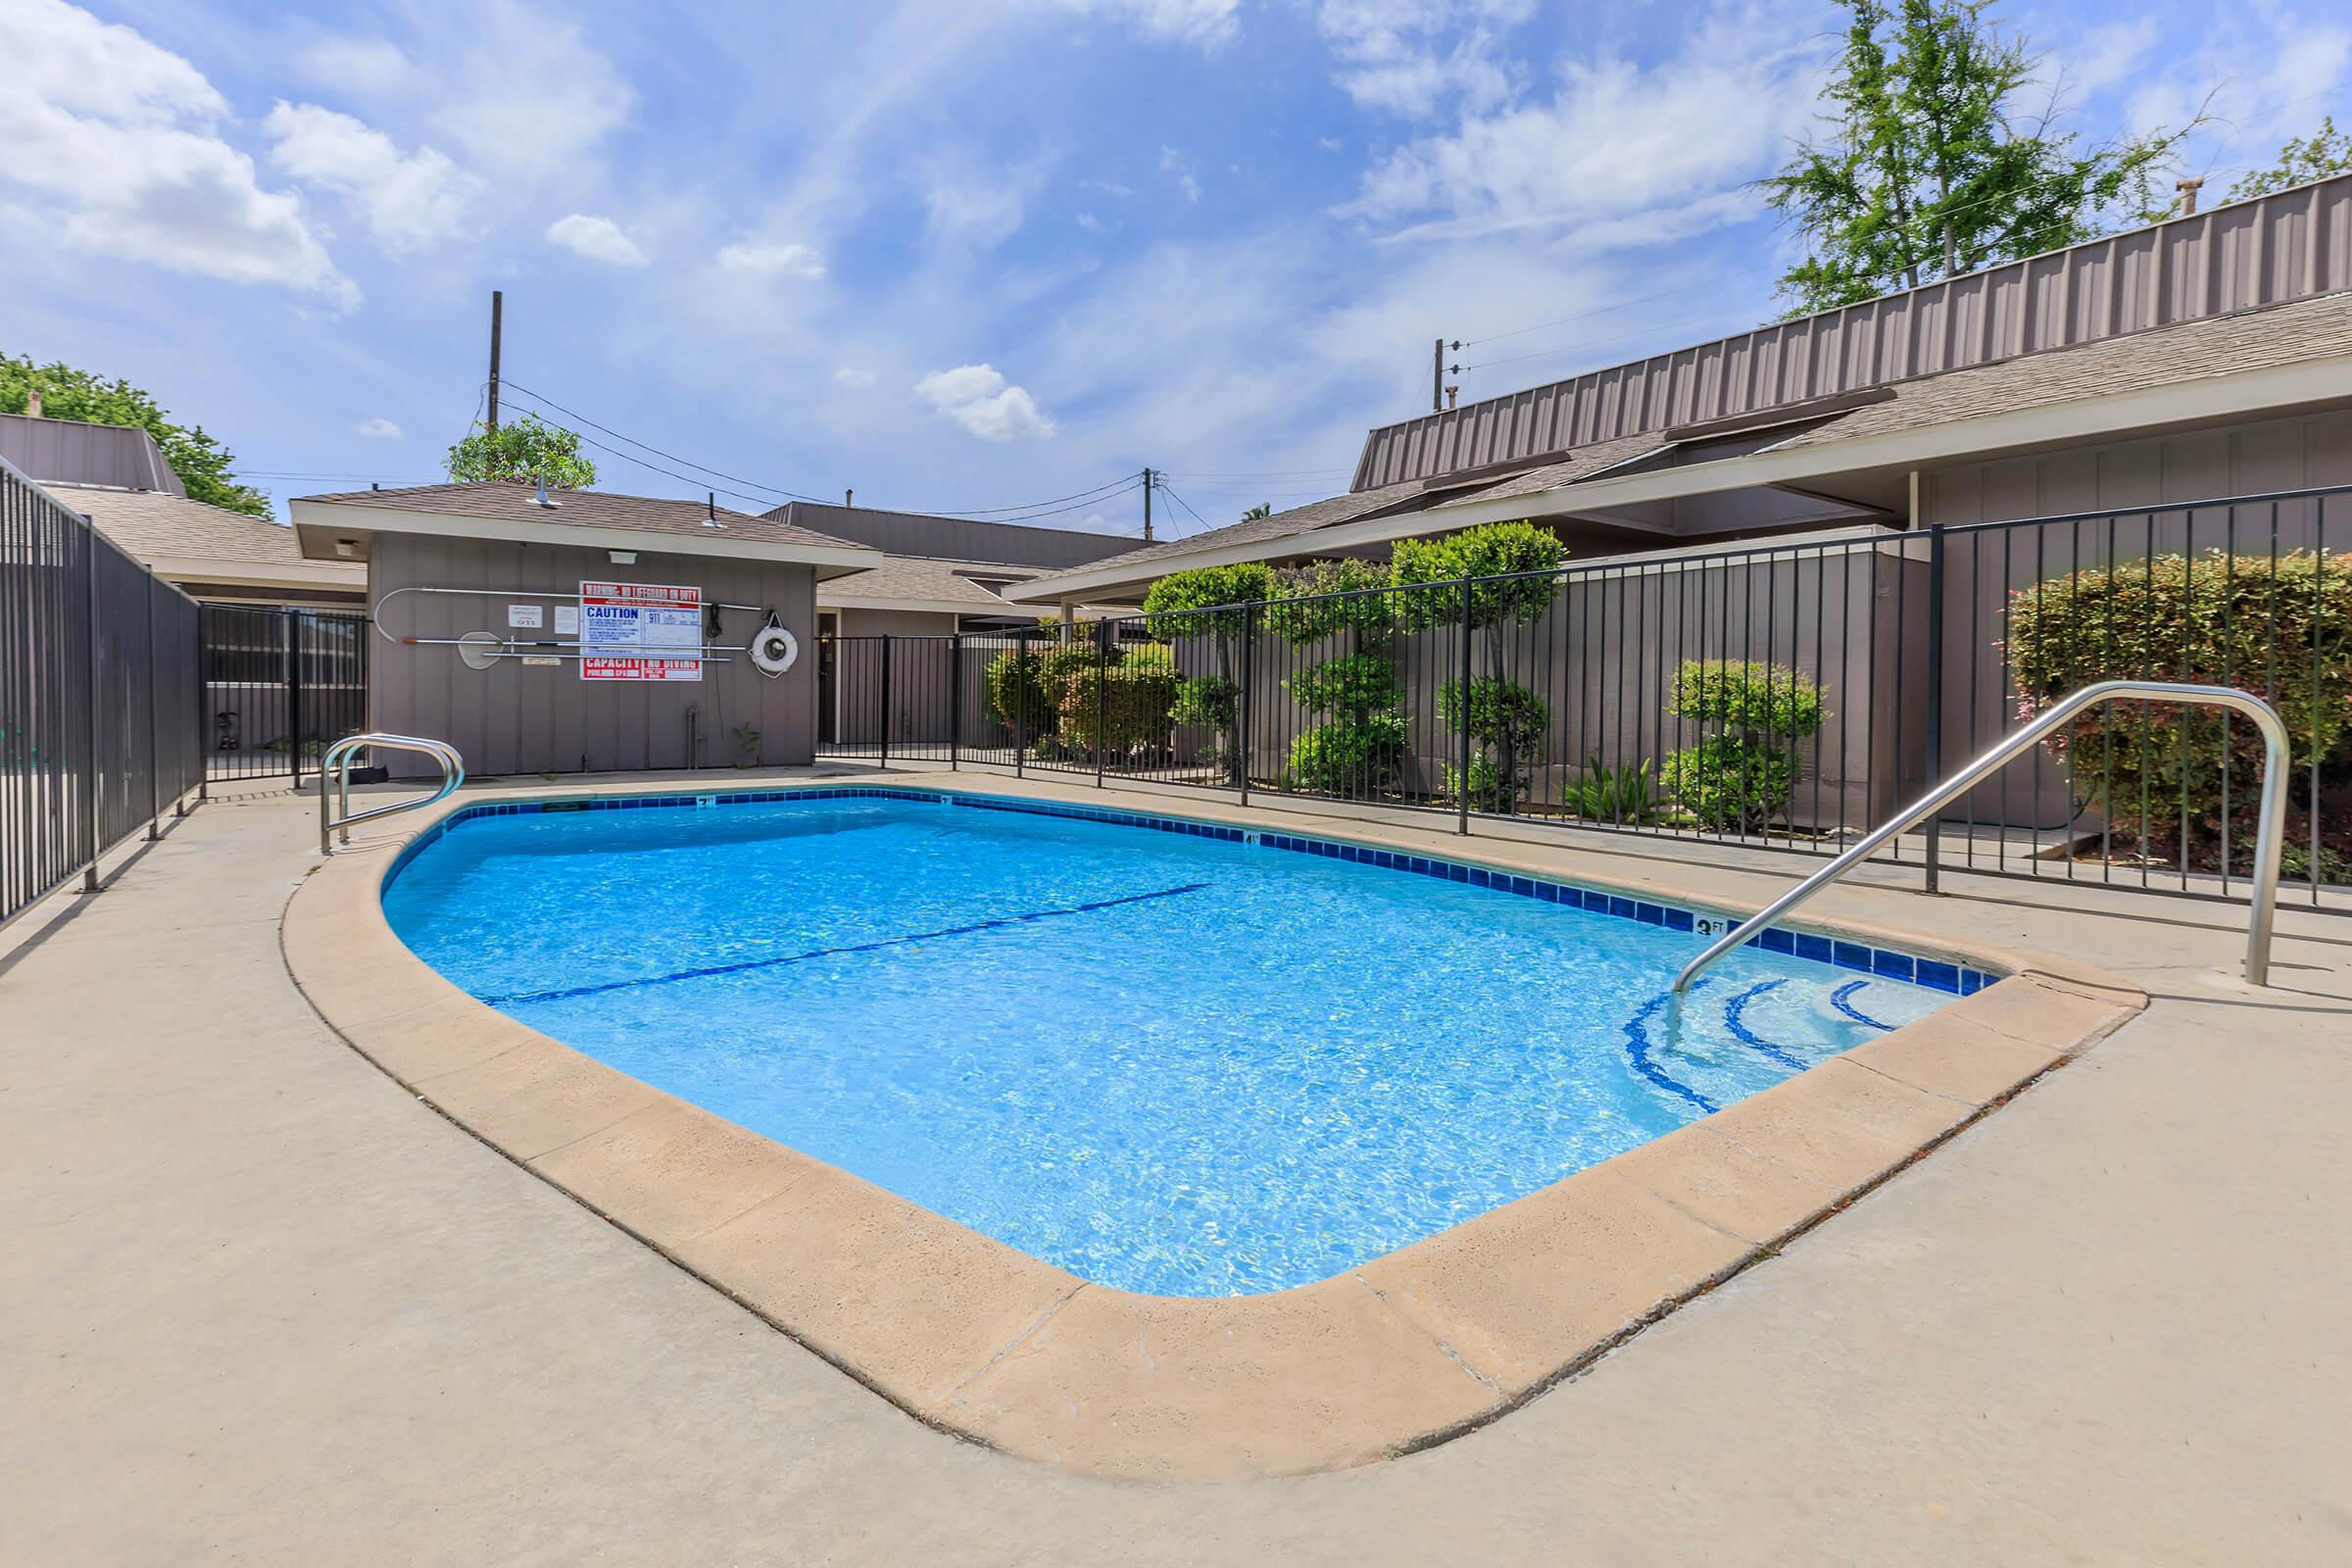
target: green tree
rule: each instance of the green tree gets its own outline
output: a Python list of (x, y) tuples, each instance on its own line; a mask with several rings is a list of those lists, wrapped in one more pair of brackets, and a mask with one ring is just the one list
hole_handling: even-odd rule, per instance
[(1261, 520), (1272, 516), (1272, 507), (1266, 503), (1259, 503), (1249, 508), (1241, 516), (1240, 521)]
[(150, 394), (122, 379), (109, 380), (59, 362), (39, 367), (28, 357), (0, 356), (0, 413), (26, 413), (29, 393), (39, 390), (44, 417), (141, 427), (154, 438), (166, 461), (191, 499), (250, 515), (270, 517), (272, 509), (269, 494), (233, 479), (234, 454), (200, 426), (184, 426), (172, 420)]
[(1993, 30), (1986, 0), (1845, 0), (1850, 16), (1843, 54), (1826, 93), (1832, 130), (1824, 140), (1801, 142), (1789, 164), (1761, 182), (1768, 201), (1803, 232), (1810, 254), (1779, 280), (1792, 316), (1841, 306), (2003, 261), (2057, 249), (2104, 232), (2103, 217), (2115, 211), (2128, 221), (2151, 220), (2156, 176), (2170, 167), (2190, 125), (2079, 148), (2075, 135), (2054, 130), (2055, 89), (2038, 113), (2028, 113), (2020, 102), (2043, 76), (2043, 58)]
[(2324, 117), (2320, 126), (2309, 138), (2286, 140), (2275, 165), (2248, 172), (2230, 188), (2226, 201), (2244, 200), (2352, 171), (2352, 132), (2337, 131), (2331, 116)]
[(475, 482), (492, 481), (534, 483), (541, 481), (563, 488), (583, 489), (596, 483), (595, 464), (580, 453), (581, 438), (574, 430), (542, 422), (527, 413), (493, 431), (477, 426), (448, 450), (444, 466), (451, 480)]
[(1512, 810), (1531, 779), (1526, 763), (1548, 725), (1548, 710), (1534, 691), (1502, 677), (1509, 627), (1534, 623), (1550, 609), (1558, 588), (1557, 568), (1567, 553), (1556, 535), (1529, 521), (1496, 522), (1443, 537), (1398, 539), (1391, 548), (1396, 615), (1409, 628), (1458, 626), (1465, 612), (1473, 631), (1485, 630), (1487, 662), (1494, 675), (1476, 679), (1472, 670), (1445, 683), (1440, 693), (1441, 714), (1449, 730), (1464, 731), (1480, 749), (1465, 768), (1449, 761), (1443, 766), (1448, 792), (1486, 810)]
[(1239, 727), (1236, 653), (1253, 618), (1249, 606), (1270, 598), (1274, 584), (1272, 570), (1261, 562), (1177, 571), (1156, 580), (1143, 602), (1150, 635), (1168, 642), (1206, 639), (1214, 650), (1217, 674), (1182, 682), (1172, 701), (1173, 715), (1178, 722), (1219, 721), (1224, 732), (1221, 741), (1229, 782), (1239, 786), (1246, 763)]

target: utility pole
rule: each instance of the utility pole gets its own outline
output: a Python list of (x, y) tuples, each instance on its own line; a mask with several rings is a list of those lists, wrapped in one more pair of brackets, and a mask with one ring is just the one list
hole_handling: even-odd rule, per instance
[(503, 291), (494, 290), (492, 296), (486, 431), (494, 436), (499, 426), (500, 367), (503, 307)]
[[(1458, 339), (1449, 345), (1443, 337), (1433, 340), (1433, 362), (1432, 406), (1433, 412), (1444, 412), (1446, 406), (1444, 379), (1448, 368), (1445, 365), (1445, 355), (1449, 347), (1457, 351), (1463, 346)], [(1457, 364), (1450, 368), (1457, 375), (1462, 368)]]
[(1153, 543), (1152, 503), (1152, 493), (1156, 483), (1153, 470), (1148, 466), (1143, 470), (1144, 486), (1144, 515), (1143, 538), (1146, 543)]

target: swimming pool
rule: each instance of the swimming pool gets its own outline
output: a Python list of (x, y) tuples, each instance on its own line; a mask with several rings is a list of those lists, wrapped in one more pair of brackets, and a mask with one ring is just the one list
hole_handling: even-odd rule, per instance
[(1664, 987), (1700, 943), (1704, 913), (1317, 838), (964, 795), (814, 789), (783, 795), (476, 806), (422, 838), (384, 888), (385, 915), (411, 950), (476, 998), (624, 1072), (1095, 1282), (1136, 1292), (1198, 1297), (1264, 1293), (1330, 1277), (1646, 1142), (1985, 983), (1984, 974), (1893, 953), (1776, 932), (1718, 966), (1674, 1016)]

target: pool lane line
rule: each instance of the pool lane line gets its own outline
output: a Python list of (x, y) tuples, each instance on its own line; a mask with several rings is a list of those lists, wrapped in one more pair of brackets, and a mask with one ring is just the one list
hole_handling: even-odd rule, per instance
[(1021, 912), (964, 925), (839, 947), (819, 949), (797, 954), (536, 993), (484, 997), (476, 999), (491, 1006), (570, 1000), (630, 989), (758, 970), (827, 956), (864, 953), (922, 941), (972, 934), (1044, 919), (1087, 913), (1202, 891), (1211, 884), (1196, 883), (1060, 907)]
[(1891, 1031), (1895, 1026), (1876, 1019), (1861, 1012), (1852, 1005), (1849, 999), (1869, 983), (1865, 980), (1855, 980), (1838, 988), (1831, 995), (1831, 1001), (1839, 1011), (1852, 1020), (1881, 1031)]
[[(1627, 1054), (1636, 1071), (1648, 1082), (1677, 1096), (1694, 1105), (1703, 1113), (1712, 1113), (1720, 1107), (1715, 1102), (1666, 1073), (1651, 1060), (1646, 1024), (1659, 1010), (1673, 1002), (1673, 992), (1667, 991), (1658, 994), (1641, 1007), (1625, 1025)], [(1709, 982), (1703, 979), (1691, 986), (1691, 995)]]
[(1746, 1027), (1742, 1020), (1746, 1007), (1760, 997), (1788, 983), (1783, 978), (1760, 982), (1731, 1001), (1726, 1009), (1725, 1023), (1736, 1039), (1772, 1060), (1796, 1071), (1804, 1071), (1807, 1064), (1769, 1042)]

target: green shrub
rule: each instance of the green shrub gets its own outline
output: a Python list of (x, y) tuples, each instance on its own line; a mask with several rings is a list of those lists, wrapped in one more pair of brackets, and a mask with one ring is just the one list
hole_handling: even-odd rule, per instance
[(1139, 661), (1080, 666), (1068, 677), (1059, 705), (1058, 735), (1076, 747), (1122, 755), (1141, 745), (1156, 744), (1165, 738), (1168, 715), (1180, 681), (1171, 663), (1148, 658)]
[(1383, 789), (1395, 779), (1404, 751), (1406, 737), (1405, 720), (1399, 715), (1383, 713), (1364, 718), (1340, 718), (1312, 726), (1295, 737), (1289, 755), (1288, 787), (1332, 794), (1360, 795)]
[[(2320, 867), (2323, 877), (2340, 877), (2352, 853), (2352, 827), (2334, 806), (2352, 786), (2352, 563), (2296, 549), (2276, 559), (2214, 551), (2191, 560), (2177, 553), (2053, 578), (2012, 594), (2005, 653), (2022, 722), (2066, 694), (2102, 679), (2126, 678), (2232, 684), (2267, 695), (2287, 726), (2294, 767), (2290, 787), (2302, 826), (2291, 847), (2297, 874), (2310, 874), (2308, 812), (2317, 805), (2323, 823)], [(2166, 862), (2215, 868), (2223, 830), (2221, 764), (2226, 751), (2230, 763), (2230, 836), (2238, 869), (2250, 865), (2263, 748), (2254, 726), (2201, 707), (2128, 704), (2088, 710), (2046, 743), (2070, 770), (2078, 801), (2107, 816), (2116, 845)]]
[(1564, 803), (1573, 815), (1589, 820), (1628, 824), (1645, 824), (1657, 819), (1658, 808), (1651, 776), (1651, 759), (1644, 758), (1640, 764), (1611, 769), (1595, 753), (1589, 758), (1585, 771), (1565, 788)]
[(1343, 558), (1317, 561), (1277, 573), (1264, 620), (1266, 629), (1296, 644), (1307, 644), (1344, 631), (1384, 632), (1393, 625), (1389, 567), (1372, 561)]
[(1761, 831), (1791, 797), (1799, 766), (1793, 742), (1816, 732), (1828, 716), (1821, 687), (1794, 669), (1770, 663), (1730, 661), (1690, 661), (1678, 667), (1671, 682), (1667, 712), (1688, 721), (1720, 726), (1719, 730), (1666, 759), (1661, 781), (1702, 828), (1722, 832)]
[(985, 670), (985, 694), (988, 718), (1012, 728), (1017, 715), (1020, 727), (1032, 734), (1051, 729), (1055, 715), (1055, 702), (1041, 677), (1042, 653), (1033, 649), (1025, 655), (1016, 650), (1007, 650), (991, 661)]
[[(1468, 710), (1468, 727), (1472, 740), (1522, 755), (1530, 751), (1548, 726), (1547, 708), (1534, 691), (1517, 684), (1490, 676), (1471, 681)], [(1448, 680), (1440, 690), (1440, 713), (1445, 726), (1457, 733), (1463, 728), (1462, 683)]]
[(1727, 731), (1710, 737), (1666, 759), (1661, 781), (1701, 828), (1719, 832), (1760, 831), (1792, 792), (1798, 766), (1792, 752)]
[[(1461, 681), (1446, 681), (1439, 692), (1440, 716), (1446, 729), (1458, 735), (1465, 727), (1479, 750), (1472, 759), (1470, 776), (1474, 808), (1511, 810), (1529, 787), (1532, 761), (1548, 724), (1548, 710), (1537, 694), (1523, 685), (1494, 677), (1482, 677), (1469, 682), (1466, 713)], [(1459, 799), (1459, 780), (1454, 777), (1456, 766), (1447, 766), (1447, 795)]]
[[(1528, 624), (1540, 618), (1551, 605), (1557, 584), (1552, 574), (1567, 555), (1561, 541), (1549, 531), (1526, 521), (1493, 523), (1443, 537), (1398, 539), (1392, 546), (1391, 581), (1396, 588), (1421, 590), (1395, 596), (1394, 613), (1401, 623), (1418, 630), (1456, 621), (1461, 610), (1461, 590), (1447, 586), (1465, 578), (1514, 577), (1507, 581), (1473, 582), (1468, 602), (1473, 627), (1495, 630), (1512, 623)], [(1544, 575), (1512, 577), (1529, 572)]]
[(1247, 612), (1217, 608), (1266, 600), (1273, 592), (1273, 570), (1261, 563), (1244, 563), (1231, 565), (1199, 568), (1171, 573), (1156, 580), (1147, 594), (1144, 609), (1152, 636), (1164, 640), (1200, 637), (1232, 638), (1241, 634)]
[(1310, 712), (1369, 715), (1373, 710), (1395, 710), (1401, 704), (1401, 692), (1394, 664), (1388, 658), (1371, 654), (1354, 654), (1336, 658), (1298, 671), (1284, 682), (1296, 702)]
[[(1507, 778), (1499, 766), (1485, 755), (1473, 754), (1467, 773), (1470, 808), (1483, 811), (1506, 811), (1513, 808), (1522, 791), (1523, 779)], [(1448, 800), (1459, 801), (1463, 793), (1463, 771), (1456, 763), (1443, 763), (1444, 789)]]
[(1223, 728), (1232, 724), (1236, 717), (1238, 691), (1237, 683), (1212, 676), (1182, 678), (1178, 683), (1169, 715), (1174, 723)]
[(1791, 667), (1768, 663), (1721, 661), (1691, 661), (1678, 667), (1671, 684), (1667, 711), (1683, 718), (1762, 732), (1774, 737), (1800, 738), (1815, 733), (1826, 717), (1821, 689)]

